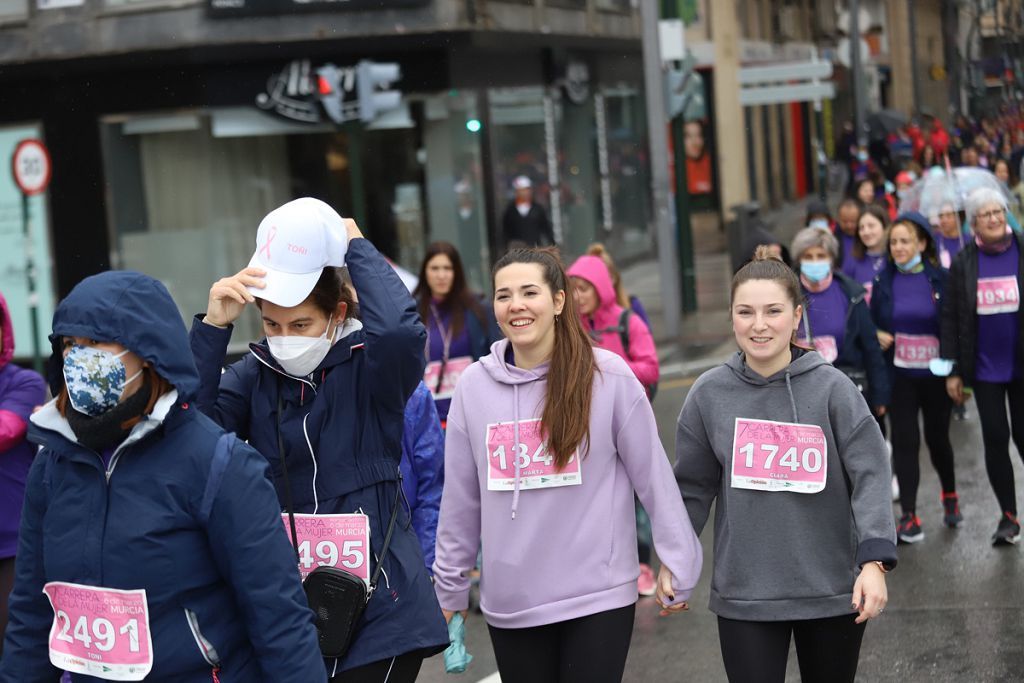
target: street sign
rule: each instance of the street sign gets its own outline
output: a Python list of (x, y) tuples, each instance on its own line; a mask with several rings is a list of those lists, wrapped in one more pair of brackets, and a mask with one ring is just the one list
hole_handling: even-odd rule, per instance
[(783, 63), (770, 65), (740, 68), (738, 80), (741, 85), (748, 85), (770, 83), (784, 83), (792, 81), (819, 79), (830, 79), (833, 73), (832, 63), (825, 61), (811, 61), (807, 62)]
[(665, 62), (682, 60), (686, 56), (685, 43), (685, 27), (681, 19), (661, 19), (659, 23), (659, 43), (662, 61)]
[(744, 106), (779, 104), (827, 99), (835, 99), (835, 88), (833, 82), (813, 83), (804, 82), (793, 84), (784, 84), (752, 88), (743, 88), (740, 93), (740, 103)]
[(51, 175), (51, 165), (49, 155), (44, 144), (37, 139), (26, 139), (19, 142), (12, 155), (12, 170), (14, 179), (21, 192), (26, 195), (34, 195), (43, 192), (48, 185)]

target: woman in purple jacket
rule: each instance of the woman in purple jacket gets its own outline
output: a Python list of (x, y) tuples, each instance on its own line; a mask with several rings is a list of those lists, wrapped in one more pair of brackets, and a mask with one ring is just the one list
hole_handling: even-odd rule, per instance
[(8, 597), (13, 586), (16, 548), (26, 479), (36, 448), (25, 440), (29, 418), (34, 407), (42, 405), (46, 397), (45, 381), (36, 373), (19, 367), (11, 362), (14, 354), (14, 333), (6, 300), (0, 294), (0, 653), (8, 618)]

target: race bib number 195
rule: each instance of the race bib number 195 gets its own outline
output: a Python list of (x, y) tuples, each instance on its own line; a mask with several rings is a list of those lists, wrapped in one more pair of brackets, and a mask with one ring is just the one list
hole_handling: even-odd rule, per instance
[(732, 459), (731, 487), (774, 492), (818, 493), (824, 489), (827, 476), (827, 444), (823, 431), (820, 426), (741, 418), (736, 418)]
[(579, 453), (574, 453), (564, 469), (558, 471), (554, 464), (554, 456), (549, 452), (541, 434), (541, 421), (537, 419), (519, 421), (518, 445), (516, 439), (515, 424), (511, 422), (489, 424), (487, 428), (486, 443), (488, 458), (488, 490), (499, 491), (514, 491), (517, 465), (519, 470), (519, 489), (523, 490), (578, 485), (582, 484)]

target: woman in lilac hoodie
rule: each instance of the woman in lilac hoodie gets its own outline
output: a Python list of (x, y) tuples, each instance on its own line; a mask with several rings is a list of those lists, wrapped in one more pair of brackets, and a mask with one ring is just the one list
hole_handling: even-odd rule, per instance
[(662, 562), (657, 595), (665, 613), (684, 609), (701, 568), (701, 550), (685, 511), (657, 432), (654, 415), (640, 383), (620, 356), (592, 347), (580, 324), (564, 270), (551, 251), (515, 249), (494, 266), (495, 315), (506, 338), (464, 373), (452, 399), (446, 440), (445, 475), (434, 567), (436, 594), (447, 619), (468, 608), (469, 576), (482, 542), (483, 558), (480, 606), (489, 627), (500, 675), (505, 682), (550, 680), (600, 682), (621, 680), (630, 641), (637, 593), (638, 564), (633, 501), (634, 490), (652, 518), (656, 550)]
[(47, 397), (44, 380), (36, 373), (19, 367), (11, 362), (14, 354), (14, 333), (6, 300), (0, 294), (0, 652), (8, 617), (8, 597), (13, 586), (15, 558), (26, 478), (36, 451), (36, 447), (26, 441), (28, 421), (34, 407), (42, 405)]

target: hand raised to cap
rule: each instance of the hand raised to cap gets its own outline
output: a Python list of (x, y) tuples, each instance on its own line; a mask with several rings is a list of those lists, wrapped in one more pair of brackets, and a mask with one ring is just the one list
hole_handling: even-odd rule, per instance
[(342, 218), (347, 232), (348, 242), (350, 242), (354, 239), (360, 238), (364, 238), (364, 236), (354, 219)]
[(247, 287), (261, 289), (265, 287), (264, 277), (267, 272), (261, 268), (249, 266), (235, 275), (223, 278), (214, 283), (210, 291), (207, 310), (203, 322), (219, 327), (226, 327), (234, 322), (241, 314), (246, 304), (254, 302), (255, 298)]

